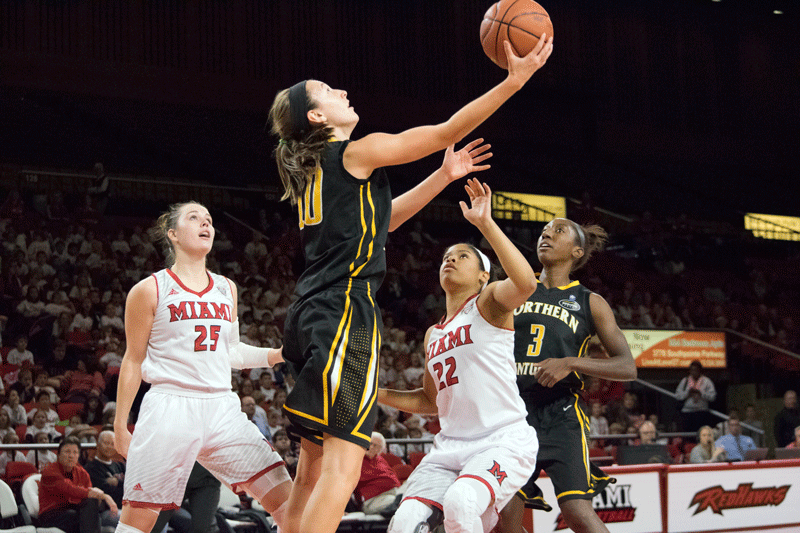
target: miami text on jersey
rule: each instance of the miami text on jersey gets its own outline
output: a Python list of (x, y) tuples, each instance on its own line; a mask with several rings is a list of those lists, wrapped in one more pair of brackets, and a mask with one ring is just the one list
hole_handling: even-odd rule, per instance
[(473, 342), (470, 336), (470, 332), (471, 324), (460, 326), (453, 331), (447, 332), (447, 336), (444, 336), (437, 341), (433, 342), (428, 346), (427, 350), (428, 360), (459, 346), (467, 344), (472, 344)]
[(183, 301), (178, 304), (170, 304), (167, 306), (170, 312), (170, 322), (186, 320), (209, 319), (219, 319), (232, 322), (230, 305), (224, 303)]

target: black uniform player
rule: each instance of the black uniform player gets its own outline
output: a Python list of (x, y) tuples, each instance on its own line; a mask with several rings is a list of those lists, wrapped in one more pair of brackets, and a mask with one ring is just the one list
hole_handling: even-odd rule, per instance
[[(538, 241), (537, 254), (543, 268), (536, 290), (526, 303), (515, 311), (515, 355), (519, 388), (528, 410), (528, 421), (537, 431), (540, 446), (535, 474), (503, 511), (501, 530), (505, 533), (522, 532), (522, 506), (550, 510), (535, 483), (541, 468), (551, 477), (564, 519), (572, 531), (589, 532), (608, 531), (592, 508), (591, 499), (612, 480), (589, 461), (589, 418), (585, 413), (578, 392), (583, 389), (582, 373), (612, 380), (633, 380), (636, 376), (636, 367), (625, 338), (617, 325), (610, 307), (603, 298), (568, 278), (570, 273), (584, 265), (592, 253), (604, 245), (606, 234), (599, 226), (584, 227), (566, 219), (555, 219), (546, 225)], [(611, 356), (610, 360), (598, 360), (585, 357), (590, 338), (596, 334)]]
[(290, 307), (285, 324), (284, 359), (289, 362), (296, 376), (296, 385), (286, 399), (283, 409), (293, 424), (291, 430), (321, 446), (323, 433), (368, 446), (377, 411), (376, 406), (378, 359), (373, 355), (379, 352), (382, 325), (374, 300), (386, 269), (384, 250), (391, 212), (391, 194), (385, 170), (379, 167), (366, 181), (354, 177), (342, 166), (342, 155), (350, 141), (333, 141), (326, 144), (320, 166), (297, 204), (306, 265), (295, 289), (299, 299)]
[[(278, 93), (270, 111), (272, 131), (281, 139), (274, 152), (286, 197), (298, 206), (308, 268), (297, 285), (300, 297), (288, 312), (283, 354), (299, 379), (284, 407), (301, 437), (301, 451), (289, 505), (286, 533), (309, 531), (332, 533), (337, 529), (349, 498), (359, 479), (362, 461), (374, 423), (381, 321), (374, 297), (385, 271), (384, 245), (387, 231), (397, 228), (453, 180), (489, 166), (474, 166), (490, 156), (479, 139), (455, 154), (451, 145), (461, 140), (525, 84), (551, 54), (553, 41), (541, 39), (539, 45), (523, 59), (510, 52), (508, 78), (466, 106), (444, 123), (411, 129), (395, 135), (374, 133), (350, 143), (349, 138), (359, 119), (345, 93), (316, 80), (306, 80)], [(383, 167), (411, 162), (447, 148), (444, 166), (409, 192), (391, 201)]]

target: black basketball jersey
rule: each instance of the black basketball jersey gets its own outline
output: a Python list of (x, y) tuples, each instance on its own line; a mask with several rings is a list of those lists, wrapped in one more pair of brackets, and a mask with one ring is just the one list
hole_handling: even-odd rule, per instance
[(565, 286), (548, 289), (540, 283), (527, 302), (515, 310), (514, 326), (515, 330), (515, 344), (514, 349), (517, 372), (517, 381), (521, 396), (528, 405), (546, 405), (561, 397), (583, 389), (583, 378), (575, 371), (551, 388), (539, 385), (534, 374), (533, 364), (549, 358), (580, 357), (585, 356), (588, 342), (595, 332), (590, 306), (590, 292), (576, 280)]
[(335, 141), (328, 142), (321, 163), (297, 204), (302, 243), (304, 248), (305, 268), (296, 285), (296, 292), (301, 298), (309, 296), (338, 282), (353, 278), (369, 282), (373, 295), (382, 282), (386, 270), (385, 247), (391, 213), (391, 193), (385, 169), (376, 169), (367, 180), (356, 179), (344, 168), (342, 159), (345, 148), (350, 141)]

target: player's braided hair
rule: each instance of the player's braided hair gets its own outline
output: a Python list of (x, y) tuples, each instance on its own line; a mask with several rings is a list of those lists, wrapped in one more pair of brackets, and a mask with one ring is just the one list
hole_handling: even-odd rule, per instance
[(172, 242), (168, 237), (168, 230), (177, 228), (177, 224), (182, 208), (187, 205), (203, 205), (198, 202), (192, 201), (178, 203), (170, 205), (167, 211), (161, 214), (153, 227), (148, 230), (148, 234), (151, 240), (154, 244), (160, 244), (165, 257), (165, 263), (167, 267), (174, 265), (176, 259), (174, 246)]
[[(279, 138), (279, 142), (274, 150), (273, 155), (277, 163), (279, 174), (285, 190), (281, 200), (289, 199), (292, 205), (297, 203), (315, 170), (319, 166), (326, 143), (333, 137), (333, 128), (325, 125), (312, 125), (309, 131), (298, 136), (292, 130), (292, 123), (289, 96), (290, 89), (284, 89), (277, 94), (271, 108), (269, 118), (271, 125), (271, 132)], [(308, 110), (316, 107), (316, 103), (306, 94)]]
[[(575, 240), (577, 245), (582, 246), (584, 250), (584, 255), (573, 264), (571, 271), (575, 271), (583, 267), (589, 259), (595, 252), (603, 250), (608, 239), (608, 234), (603, 228), (597, 225), (580, 225), (570, 220), (574, 228), (576, 236)], [(581, 240), (581, 232), (583, 236)]]

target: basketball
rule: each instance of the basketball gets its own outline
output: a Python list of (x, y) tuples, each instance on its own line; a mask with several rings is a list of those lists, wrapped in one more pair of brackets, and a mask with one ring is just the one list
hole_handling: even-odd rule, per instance
[(504, 69), (508, 67), (503, 42), (508, 40), (517, 56), (525, 56), (536, 46), (542, 33), (546, 33), (548, 40), (553, 34), (553, 27), (548, 13), (536, 2), (532, 0), (500, 0), (491, 6), (485, 13), (480, 28), (480, 38), (485, 53), (494, 63)]

